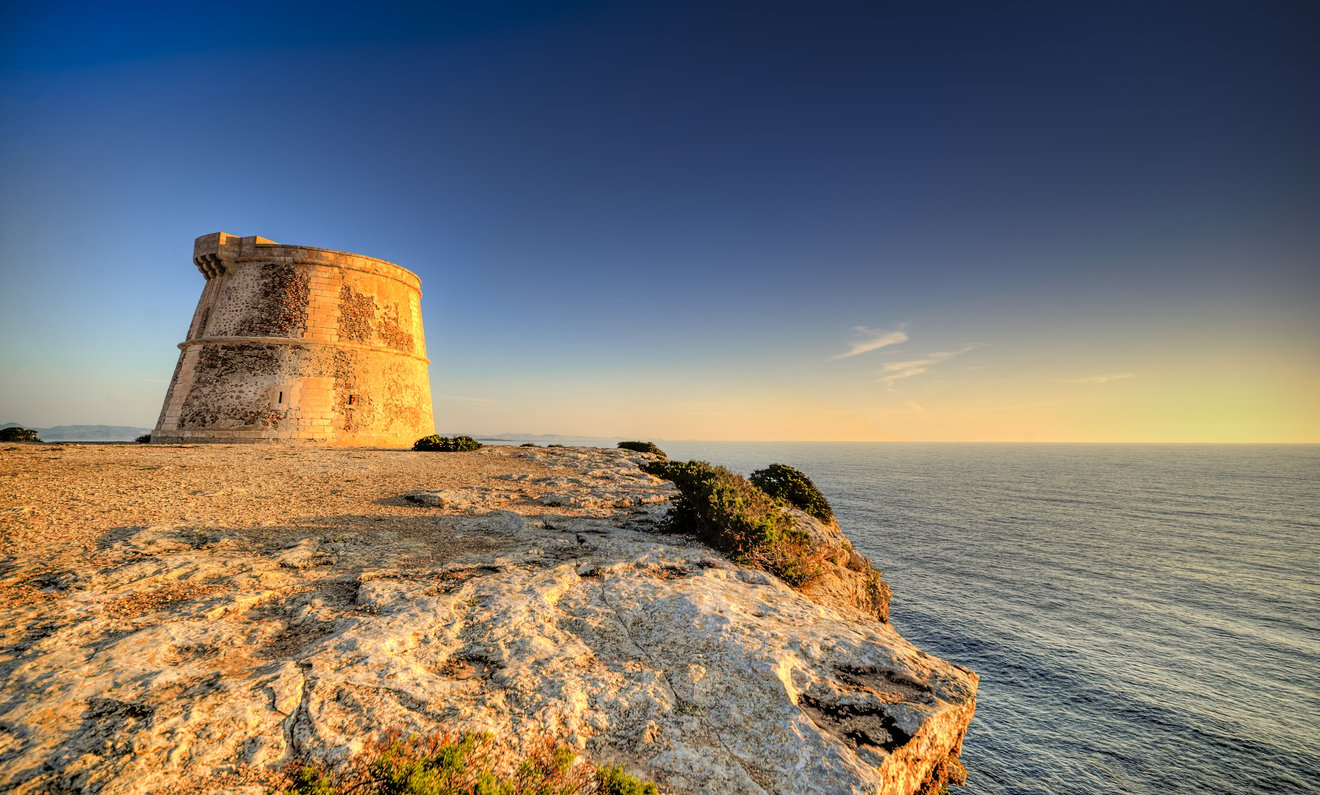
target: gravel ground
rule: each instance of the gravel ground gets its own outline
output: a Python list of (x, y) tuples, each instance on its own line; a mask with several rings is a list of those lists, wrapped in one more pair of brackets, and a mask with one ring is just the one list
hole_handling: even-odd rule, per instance
[[(165, 525), (250, 539), (255, 547), (279, 548), (310, 534), (378, 534), (382, 539), (424, 541), (425, 555), (432, 561), (478, 551), (489, 542), (471, 536), (455, 537), (436, 524), (443, 510), (407, 501), (402, 495), (419, 490), (508, 487), (508, 475), (544, 476), (550, 470), (538, 463), (517, 457), (517, 447), (489, 447), (471, 454), (255, 445), (12, 444), (0, 447), (0, 573), (21, 567), (26, 581), (46, 570), (76, 569), (89, 562), (115, 537), (142, 527)], [(0, 599), (36, 598), (21, 585), (0, 585)]]

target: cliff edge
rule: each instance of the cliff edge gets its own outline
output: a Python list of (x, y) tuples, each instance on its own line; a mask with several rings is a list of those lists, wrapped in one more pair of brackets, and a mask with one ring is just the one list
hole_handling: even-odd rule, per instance
[[(27, 792), (267, 791), (274, 771), (299, 758), (343, 763), (381, 731), (489, 730), (503, 744), (541, 736), (560, 738), (597, 763), (615, 763), (657, 782), (663, 792), (931, 793), (958, 774), (957, 754), (975, 706), (976, 674), (917, 650), (871, 610), (849, 607), (845, 589), (811, 598), (763, 572), (740, 567), (690, 538), (657, 532), (674, 487), (639, 470), (643, 454), (587, 448), (490, 448), (467, 454), (359, 452), (346, 459), (390, 482), (387, 456), (406, 457), (410, 468), (397, 485), (419, 485), (433, 464), (438, 488), (402, 488), (376, 499), (376, 515), (317, 517), (276, 527), (182, 515), (175, 521), (105, 528), (104, 519), (64, 553), (32, 543), (34, 506), (8, 505), (0, 569), (0, 789)], [(205, 456), (280, 457), (280, 466), (327, 459), (328, 451), (172, 448), (178, 460), (200, 464)], [(169, 466), (169, 448), (103, 454), (152, 457), (150, 466)], [(348, 466), (324, 468), (327, 482), (354, 475)], [(459, 478), (451, 470), (462, 458), (481, 476)]]

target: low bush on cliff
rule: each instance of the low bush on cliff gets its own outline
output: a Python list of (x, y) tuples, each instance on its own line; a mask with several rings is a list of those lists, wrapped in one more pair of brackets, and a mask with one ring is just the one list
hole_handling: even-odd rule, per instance
[(369, 742), (362, 752), (341, 769), (331, 770), (314, 764), (297, 764), (286, 773), (289, 783), (283, 791), (291, 795), (499, 795), (657, 795), (656, 784), (632, 776), (614, 765), (596, 768), (589, 763), (577, 761), (575, 751), (566, 745), (545, 741), (523, 756), (495, 749), (491, 735), (482, 733), (438, 734), (423, 738), (390, 732), (382, 740)]
[(16, 426), (0, 429), (0, 442), (12, 442), (39, 443), (42, 441), (38, 436), (37, 431)]
[(647, 441), (622, 441), (617, 444), (617, 448), (642, 453), (648, 453), (656, 455), (663, 459), (668, 457), (658, 446), (651, 442)]
[(595, 777), (598, 795), (658, 795), (658, 789), (654, 782), (639, 779), (616, 765), (606, 765), (597, 769)]
[(827, 500), (808, 476), (795, 468), (784, 464), (772, 464), (768, 467), (754, 472), (748, 477), (751, 483), (772, 496), (786, 501), (809, 515), (826, 522), (831, 522), (834, 518), (832, 508)]
[(417, 440), (412, 449), (418, 451), (462, 452), (478, 450), (484, 446), (469, 436), (442, 437), (437, 435), (431, 435)]
[(735, 561), (774, 573), (790, 585), (800, 586), (820, 575), (825, 558), (814, 547), (808, 534), (796, 528), (793, 517), (778, 500), (755, 486), (746, 479), (724, 468), (701, 461), (656, 461), (642, 464), (643, 471), (674, 482), (679, 491), (666, 521), (670, 531), (693, 533), (706, 543), (728, 554)]

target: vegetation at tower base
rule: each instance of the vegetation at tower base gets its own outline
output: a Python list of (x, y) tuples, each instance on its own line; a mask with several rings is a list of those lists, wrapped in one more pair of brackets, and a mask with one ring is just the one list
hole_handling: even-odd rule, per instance
[(135, 443), (142, 444), (149, 444), (151, 441), (151, 434), (147, 433), (139, 436), (134, 439)]
[(637, 452), (654, 454), (663, 459), (667, 459), (667, 455), (658, 446), (651, 442), (647, 441), (622, 441), (617, 444), (617, 448)]
[(0, 429), (0, 442), (42, 443), (42, 440), (38, 436), (38, 431), (16, 426)]
[(786, 501), (810, 515), (825, 522), (834, 521), (834, 514), (828, 501), (808, 476), (791, 466), (776, 463), (752, 473), (749, 478), (751, 483), (772, 496)]
[(415, 442), (412, 449), (418, 451), (461, 452), (480, 450), (483, 445), (471, 437), (464, 435), (452, 437), (444, 437), (436, 435), (431, 435), (419, 439)]
[(544, 740), (523, 756), (496, 750), (490, 733), (463, 732), (457, 735), (441, 732), (424, 738), (391, 730), (381, 741), (371, 741), (349, 764), (336, 770), (309, 763), (296, 763), (285, 773), (289, 783), (281, 790), (288, 795), (500, 795), (658, 795), (655, 783), (637, 778), (615, 765), (596, 767), (585, 761), (579, 762), (573, 749), (564, 744)]

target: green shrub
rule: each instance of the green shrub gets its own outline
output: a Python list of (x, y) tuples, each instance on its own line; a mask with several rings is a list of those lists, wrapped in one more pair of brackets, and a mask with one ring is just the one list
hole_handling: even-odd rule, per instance
[(135, 442), (139, 444), (149, 444), (151, 441), (151, 434), (149, 433), (136, 437)]
[(337, 786), (333, 776), (321, 768), (309, 765), (296, 768), (291, 777), (293, 782), (286, 791), (298, 795), (338, 795), (342, 790)]
[(782, 499), (808, 514), (822, 521), (829, 522), (834, 519), (833, 511), (828, 501), (807, 475), (793, 467), (782, 464), (771, 464), (769, 467), (753, 472), (749, 478), (750, 482), (773, 497)]
[(613, 765), (599, 767), (596, 773), (597, 795), (658, 795), (658, 789), (653, 782), (640, 780), (625, 771), (620, 767)]
[(679, 490), (666, 521), (667, 529), (674, 532), (690, 532), (709, 545), (730, 555), (735, 561), (774, 573), (790, 585), (801, 586), (818, 576), (823, 569), (824, 553), (816, 549), (807, 533), (797, 529), (792, 517), (777, 500), (728, 469), (700, 461), (650, 461), (640, 467), (646, 472), (673, 481)]
[(812, 581), (823, 573), (827, 555), (814, 545), (808, 533), (794, 529), (784, 533), (777, 543), (765, 551), (766, 560), (764, 568), (774, 573), (791, 586), (800, 587)]
[(647, 453), (654, 454), (663, 459), (668, 457), (658, 446), (651, 442), (647, 441), (622, 441), (617, 444), (618, 449), (623, 449), (641, 453)]
[(38, 436), (37, 431), (16, 426), (0, 429), (0, 442), (13, 442), (40, 443), (41, 441)]
[(484, 733), (438, 734), (423, 738), (390, 732), (382, 740), (368, 742), (364, 750), (341, 769), (331, 771), (315, 764), (299, 763), (285, 771), (287, 783), (282, 792), (292, 795), (502, 795), (650, 795), (657, 795), (656, 784), (635, 778), (614, 765), (594, 770), (590, 763), (576, 764), (576, 753), (567, 745), (546, 741), (534, 746), (530, 752), (520, 756), (494, 749), (492, 736)]
[(640, 466), (642, 470), (658, 477), (673, 481), (682, 494), (692, 490), (715, 476), (716, 471), (723, 468), (714, 466), (706, 462), (697, 460), (687, 461), (678, 461), (664, 460), (643, 462)]
[(530, 443), (524, 443), (518, 446), (526, 448), (531, 447), (537, 447), (538, 445), (528, 442)]
[(881, 573), (868, 565), (864, 573), (866, 577), (865, 590), (860, 606), (867, 612), (880, 616), (883, 620), (887, 620), (890, 596), (888, 587), (884, 584)]
[(417, 440), (412, 449), (416, 451), (429, 451), (452, 452), (474, 451), (479, 449), (483, 446), (470, 436), (443, 437), (436, 435), (432, 435)]

